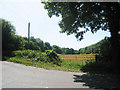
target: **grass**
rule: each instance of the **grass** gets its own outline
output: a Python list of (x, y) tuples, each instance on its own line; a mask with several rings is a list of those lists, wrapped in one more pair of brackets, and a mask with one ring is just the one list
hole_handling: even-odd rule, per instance
[(66, 71), (77, 72), (81, 72), (81, 70), (86, 64), (91, 62), (95, 62), (95, 54), (87, 54), (71, 55), (62, 55), (58, 54), (60, 55), (57, 54), (53, 51), (47, 50), (46, 52), (42, 52), (33, 50), (16, 50), (18, 51), (13, 51), (12, 55), (11, 57), (7, 57), (5, 58), (7, 62), (8, 61), (22, 64), (29, 66), (39, 67), (42, 68), (56, 70)]
[(73, 59), (68, 60), (68, 59), (66, 60), (62, 59), (62, 61), (61, 65), (57, 65), (52, 63), (39, 61), (34, 60), (34, 58), (21, 57), (15, 56), (14, 57), (10, 57), (8, 58), (7, 56), (6, 60), (12, 62), (23, 64), (28, 66), (32, 66), (40, 68), (44, 68), (50, 70), (57, 70), (64, 71), (77, 72), (81, 72), (96, 73), (112, 73), (113, 69), (110, 64), (106, 63), (108, 64), (106, 64), (102, 62), (95, 62), (94, 58), (93, 60), (88, 59), (87, 61), (86, 58), (78, 60), (73, 60), (75, 59), (71, 60)]
[(31, 58), (21, 57), (16, 56), (14, 57), (7, 58), (7, 61), (18, 63), (23, 64), (28, 66), (32, 66), (42, 68), (54, 70), (66, 71), (77, 72), (81, 72), (81, 68), (86, 65), (86, 62), (82, 62), (77, 60), (62, 60), (62, 62), (60, 66), (56, 65), (55, 64), (46, 62), (47, 63), (40, 61), (37, 62), (33, 59), (35, 58)]

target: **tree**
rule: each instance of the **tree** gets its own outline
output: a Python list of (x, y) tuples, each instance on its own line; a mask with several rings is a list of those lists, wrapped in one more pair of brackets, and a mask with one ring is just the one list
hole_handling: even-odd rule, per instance
[(72, 48), (66, 48), (66, 54), (74, 54), (74, 49)]
[(62, 52), (62, 54), (78, 54), (78, 51), (73, 49), (74, 48), (61, 48)]
[(43, 53), (45, 50), (45, 45), (43, 41), (41, 39), (37, 38), (36, 37), (36, 42), (37, 44), (40, 48)]
[[(102, 30), (106, 31), (109, 30), (111, 34), (111, 38), (110, 41), (112, 48), (112, 56), (111, 60), (114, 64), (115, 66), (119, 66), (120, 62), (119, 63), (120, 57), (119, 53), (120, 47), (120, 33), (119, 35), (120, 30), (119, 28), (120, 20), (119, 16), (120, 10), (120, 3), (116, 2), (105, 3), (95, 2), (88, 3), (82, 2), (73, 2), (75, 3), (67, 2), (43, 2), (44, 6), (45, 4), (44, 8), (47, 9), (49, 17), (52, 17), (53, 15), (60, 16), (61, 14), (62, 19), (59, 24), (62, 33), (67, 33), (69, 35), (74, 33), (77, 39), (82, 40), (83, 38), (83, 36), (86, 32), (91, 31), (93, 33), (94, 33), (101, 29)], [(84, 28), (83, 32), (82, 30), (81, 32), (80, 28)]]
[(52, 47), (51, 47), (49, 42), (45, 42), (45, 49), (48, 50), (52, 50)]
[(20, 49), (24, 49), (24, 40), (23, 42), (24, 39), (22, 37), (15, 34), (15, 28), (10, 22), (3, 19), (0, 19), (0, 21), (2, 25), (2, 50), (5, 51), (11, 51)]
[(24, 44), (24, 39), (22, 37), (15, 34), (15, 28), (10, 22), (3, 19), (0, 19), (0, 23), (2, 26), (2, 53), (3, 59), (4, 61), (4, 56), (11, 56), (12, 51), (16, 50), (20, 50), (24, 49), (25, 43)]
[(80, 54), (98, 54), (104, 56), (108, 56), (111, 52), (111, 47), (109, 39), (111, 38), (108, 37), (106, 37), (102, 40), (101, 40), (95, 44), (93, 44), (84, 48), (80, 48), (79, 50)]
[(56, 45), (53, 45), (52, 48), (56, 53), (61, 54), (62, 54), (62, 51), (60, 47)]
[(35, 42), (31, 41), (30, 41), (29, 45), (29, 49), (34, 50), (40, 50), (40, 48)]
[(30, 39), (31, 41), (36, 42), (36, 38), (35, 40), (34, 36), (31, 36)]
[(11, 25), (11, 23), (3, 19), (1, 19), (0, 22), (2, 25), (2, 47), (3, 51), (14, 49), (13, 40), (15, 33), (15, 29), (13, 25)]
[(14, 35), (15, 36), (14, 39), (15, 39), (14, 42), (14, 47), (15, 45), (14, 49), (17, 50), (22, 50), (26, 48), (24, 48), (25, 46), (25, 42), (23, 37), (22, 36)]

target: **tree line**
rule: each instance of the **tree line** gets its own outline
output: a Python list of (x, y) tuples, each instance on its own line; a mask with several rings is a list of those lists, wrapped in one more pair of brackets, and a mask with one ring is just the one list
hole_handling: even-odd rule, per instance
[(88, 46), (84, 48), (80, 48), (79, 51), (80, 54), (99, 54), (108, 53), (109, 52), (111, 47), (110, 43), (110, 39), (109, 41), (110, 37), (105, 37), (105, 38), (101, 40), (95, 44)]
[(0, 21), (2, 25), (2, 48), (3, 54), (4, 56), (4, 52), (19, 50), (29, 50), (27, 49), (34, 50), (38, 50), (42, 52), (44, 52), (46, 50), (53, 50), (59, 54), (76, 54), (80, 53), (78, 51), (73, 49), (74, 48), (62, 48), (56, 45), (51, 46), (49, 42), (45, 42), (39, 38), (34, 38), (34, 36), (32, 36), (30, 37), (30, 41), (28, 44), (28, 39), (27, 37), (23, 37), (18, 35), (16, 35), (16, 31), (14, 26), (8, 21), (7, 21), (4, 19), (0, 19)]
[(46, 50), (54, 50), (56, 53), (61, 54), (93, 54), (105, 52), (106, 49), (106, 52), (109, 50), (110, 46), (109, 38), (106, 37), (104, 40), (102, 40), (99, 42), (95, 44), (88, 46), (84, 48), (80, 48), (79, 50), (75, 50), (72, 48), (66, 48), (64, 47), (62, 48), (56, 45), (51, 46), (49, 42), (45, 42), (39, 38), (34, 38), (34, 36), (32, 36), (30, 37), (30, 41), (28, 44), (28, 39), (27, 37), (23, 37), (18, 35), (16, 35), (15, 30), (15, 28), (10, 22), (3, 19), (0, 20), (2, 23), (2, 46), (3, 52), (6, 51), (24, 50), (29, 50), (27, 49), (34, 50), (38, 50), (42, 52), (44, 52)]

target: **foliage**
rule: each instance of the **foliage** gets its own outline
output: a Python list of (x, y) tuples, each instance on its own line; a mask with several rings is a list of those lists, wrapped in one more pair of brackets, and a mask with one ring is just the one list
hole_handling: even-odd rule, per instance
[(33, 66), (47, 69), (57, 70), (66, 71), (77, 72), (81, 72), (80, 69), (81, 67), (82, 69), (82, 65), (83, 66), (85, 65), (81, 64), (81, 62), (67, 61), (62, 61), (61, 65), (57, 65), (52, 63), (45, 62), (47, 63), (43, 62), (35, 62), (31, 59), (30, 58), (28, 59), (29, 58), (17, 57), (18, 56), (14, 57), (7, 58), (7, 61), (14, 62), (26, 65), (31, 66)]
[[(73, 34), (75, 34), (76, 38), (80, 40), (84, 39), (83, 38), (83, 36), (86, 32), (91, 31), (92, 33), (96, 33), (99, 30), (110, 31), (111, 37), (110, 41), (111, 49), (110, 53), (112, 53), (109, 56), (111, 57), (109, 60), (112, 64), (113, 62), (116, 69), (115, 70), (119, 73), (117, 70), (117, 68), (120, 68), (120, 64), (119, 66), (120, 61), (120, 57), (119, 53), (120, 47), (120, 31), (119, 27), (120, 18), (119, 20), (120, 3), (118, 2), (111, 3), (111, 2), (104, 3), (98, 2), (93, 2), (89, 3), (83, 2), (41, 2), (45, 5), (44, 8), (47, 9), (49, 18), (50, 17), (54, 16), (52, 15), (61, 16), (62, 18), (62, 19), (59, 23), (60, 28), (62, 33), (67, 33), (68, 35)], [(84, 28), (84, 30), (80, 30), (80, 28)], [(90, 50), (86, 48), (84, 48), (87, 50)], [(95, 51), (98, 52), (98, 51), (99, 50)], [(112, 55), (112, 57), (110, 56)]]
[(51, 63), (55, 64), (56, 65), (60, 65), (62, 61), (61, 60), (57, 54), (58, 53), (53, 52), (55, 51), (49, 50), (48, 49), (45, 53), (39, 52), (41, 51), (31, 50), (24, 50), (20, 51), (22, 50), (16, 50), (18, 51), (13, 51), (12, 56), (13, 57), (18, 57), (23, 58), (24, 56), (24, 59), (30, 59), (37, 62)]
[(41, 40), (38, 38), (34, 38), (32, 35), (30, 38), (30, 43), (28, 43), (28, 39), (27, 37), (23, 37), (16, 35), (15, 30), (15, 28), (10, 22), (3, 19), (0, 19), (0, 23), (2, 24), (2, 44), (3, 48), (2, 46), (3, 52), (3, 56), (7, 56), (5, 55), (9, 56), (10, 55), (6, 53), (8, 52), (12, 51), (11, 52), (15, 50), (22, 50), (26, 49), (25, 50), (29, 49), (34, 50), (39, 50), (43, 52), (46, 50), (52, 49), (52, 48), (48, 42), (45, 42), (45, 43)]
[(109, 37), (105, 37), (104, 39), (99, 41), (98, 43), (88, 46), (84, 48), (80, 48), (79, 50), (80, 54), (97, 54), (95, 53), (100, 54), (101, 54), (101, 55), (110, 53), (111, 45), (109, 40), (110, 38)]
[(111, 48), (110, 39), (109, 37), (105, 37), (104, 39), (95, 44), (88, 46), (84, 48), (79, 49), (80, 54), (97, 54), (96, 59), (98, 61), (104, 61), (104, 63), (106, 63), (111, 62), (112, 64), (111, 60), (112, 56), (112, 53), (111, 50), (112, 52)]
[(31, 36), (30, 39), (30, 43), (28, 43), (28, 38), (26, 37), (19, 36), (15, 34), (15, 29), (13, 25), (11, 25), (11, 23), (3, 19), (0, 20), (2, 23), (2, 36), (3, 52), (3, 56), (5, 55), (9, 56), (10, 55), (6, 53), (11, 51), (18, 50), (29, 50), (27, 49), (34, 50), (38, 50), (44, 52), (46, 50), (53, 50), (59, 54), (76, 54), (75, 52), (79, 53), (78, 52), (78, 51), (73, 50), (75, 49), (69, 48), (62, 48), (56, 45), (51, 46), (49, 42), (44, 42), (39, 38), (34, 38), (34, 36)]
[(20, 36), (15, 35), (15, 27), (9, 22), (3, 19), (0, 19), (0, 21), (2, 24), (2, 48), (3, 52), (6, 51), (11, 51), (21, 49), (25, 48), (24, 47), (23, 38)]
[[(31, 56), (33, 56), (32, 52), (33, 54), (33, 52), (36, 53), (41, 53), (37, 51), (37, 52), (32, 51), (34, 50), (26, 50), (22, 51), (18, 50), (20, 51), (14, 51), (14, 54), (17, 56), (7, 58), (7, 62), (8, 61), (14, 62), (27, 65), (32, 66), (44, 68), (49, 69), (59, 70), (66, 71), (79, 72), (83, 71), (81, 72), (97, 73), (113, 73), (114, 71), (110, 64), (111, 63), (107, 64), (102, 62), (89, 62), (89, 61), (85, 63), (82, 62), (84, 61), (78, 60), (62, 60), (61, 64), (59, 65), (57, 65), (53, 63), (50, 63), (42, 60), (49, 60), (45, 58), (47, 57), (46, 56), (44, 57), (40, 55), (44, 55), (47, 53), (38, 54), (39, 58), (39, 61), (35, 60), (35, 58), (30, 57), (26, 57), (30, 54), (28, 53), (31, 52)], [(46, 51), (48, 54), (49, 52), (48, 57), (49, 55), (52, 56), (49, 54), (52, 54), (52, 51), (48, 51), (50, 50)], [(86, 55), (80, 55), (83, 57)], [(51, 60), (50, 58), (49, 62)], [(53, 56), (52, 58), (54, 58)]]
[(55, 51), (51, 50), (47, 50), (46, 53), (46, 54), (48, 58), (48, 62), (53, 62), (53, 64), (60, 65), (62, 61), (61, 60)]
[(53, 45), (52, 48), (56, 53), (61, 54), (62, 54), (62, 51), (60, 47), (56, 45)]
[(62, 54), (79, 54), (79, 51), (77, 50), (72, 49), (74, 48), (62, 48)]
[[(2, 32), (3, 36), (2, 34), (3, 39), (2, 37), (3, 41), (2, 39), (3, 43), (3, 55), (5, 55), (5, 51), (7, 52), (15, 50), (22, 50), (27, 49), (25, 50), (29, 49), (34, 50), (39, 50), (43, 52), (46, 50), (51, 50), (51, 49), (55, 51), (59, 54), (79, 54), (79, 53), (83, 54), (87, 53), (85, 54), (95, 53), (93, 54), (98, 53), (103, 53), (104, 50), (103, 51), (103, 47), (105, 49), (106, 48), (105, 52), (107, 53), (107, 49), (109, 44), (107, 40), (107, 38), (105, 41), (101, 41), (96, 44), (83, 48), (82, 48), (78, 51), (79, 50), (75, 50), (72, 48), (62, 48), (56, 45), (50, 46), (50, 43), (49, 42), (45, 42), (45, 43), (41, 40), (38, 38), (34, 38), (32, 35), (30, 38), (30, 42), (28, 45), (28, 39), (27, 37), (23, 37), (16, 35), (15, 36), (15, 31), (14, 26), (13, 26), (8, 22), (4, 20), (2, 21), (3, 23)], [(103, 43), (107, 43), (103, 45), (102, 45)], [(6, 29), (7, 28), (9, 29)]]
[(52, 48), (49, 42), (45, 42), (45, 49), (48, 50), (52, 50)]
[[(22, 50), (16, 50), (18, 51), (13, 51), (12, 55), (15, 56), (22, 57), (26, 56), (26, 57), (30, 55), (31, 55), (31, 59), (32, 58), (32, 54), (30, 53), (34, 53), (34, 54), (38, 51), (30, 50), (24, 50), (20, 51)], [(34, 58), (34, 57), (33, 56), (33, 58)]]
[[(81, 70), (80, 70), (86, 63), (83, 63), (81, 61), (75, 61), (75, 60), (62, 60), (62, 62), (60, 62), (60, 65), (54, 64), (53, 62), (50, 63), (42, 60), (48, 60), (50, 58), (54, 59), (54, 57), (51, 54), (53, 54), (53, 52), (55, 53), (54, 51), (51, 51), (51, 50), (50, 51), (49, 50), (41, 54), (39, 54), (40, 57), (39, 58), (39, 61), (36, 60), (35, 62), (35, 58), (27, 58), (27, 57), (25, 57), (25, 56), (28, 56), (26, 55), (28, 53), (32, 51), (33, 52), (33, 50), (29, 50), (29, 51), (28, 50), (25, 50), (23, 52), (19, 50), (19, 51), (14, 51), (14, 53), (16, 53), (16, 56), (13, 57), (7, 58), (7, 61), (16, 62), (16, 63), (20, 63), (20, 64), (29, 65), (29, 66), (41, 67), (41, 68), (46, 68), (46, 69), (61, 70), (61, 71), (72, 71), (72, 72), (81, 72)], [(48, 53), (47, 56), (44, 57), (43, 56), (41, 57), (41, 55), (45, 55), (46, 54), (46, 52)], [(48, 58), (48, 59), (46, 59), (46, 57)], [(23, 53), (25, 54), (23, 55)], [(45, 58), (45, 59), (42, 58)], [(51, 59), (49, 60), (50, 61)], [(21, 55), (19, 56), (19, 55)], [(50, 57), (49, 56), (50, 55)], [(21, 56), (23, 56), (21, 57)], [(20, 53), (20, 54), (19, 53)], [(26, 53), (26, 54), (25, 53)], [(25, 56), (24, 56), (25, 55)], [(48, 57), (47, 56), (48, 56)], [(52, 57), (51, 56), (52, 56)]]
[[(48, 16), (51, 17), (54, 15), (59, 16), (61, 15), (62, 16), (62, 20), (60, 21), (59, 25), (63, 33), (66, 32), (69, 36), (69, 34), (73, 34), (73, 32), (76, 36), (76, 37), (80, 39), (80, 40), (83, 39), (83, 34), (87, 32), (87, 31), (91, 31), (93, 33), (97, 32), (97, 30), (101, 29), (107, 31), (105, 30), (110, 29), (109, 22), (110, 24), (109, 20), (110, 14), (111, 16), (111, 11), (109, 11), (113, 8), (112, 12), (118, 13), (118, 9), (119, 5), (118, 3), (92, 3), (76, 2), (43, 2), (44, 6), (45, 4), (44, 8), (47, 9), (48, 13)], [(85, 28), (85, 30), (83, 31), (79, 30), (79, 28)], [(118, 18), (117, 16), (116, 18)]]

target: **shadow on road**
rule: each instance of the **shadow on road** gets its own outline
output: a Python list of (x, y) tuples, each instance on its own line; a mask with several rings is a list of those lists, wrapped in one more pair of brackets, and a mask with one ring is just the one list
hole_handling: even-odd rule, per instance
[(111, 89), (114, 90), (112, 89), (120, 90), (120, 82), (117, 78), (117, 77), (112, 75), (108, 75), (94, 74), (85, 74), (81, 75), (72, 75), (74, 76), (73, 80), (74, 78), (74, 82), (78, 83), (82, 83), (80, 82), (85, 83), (82, 85), (90, 87), (91, 88), (98, 89), (111, 90)]

